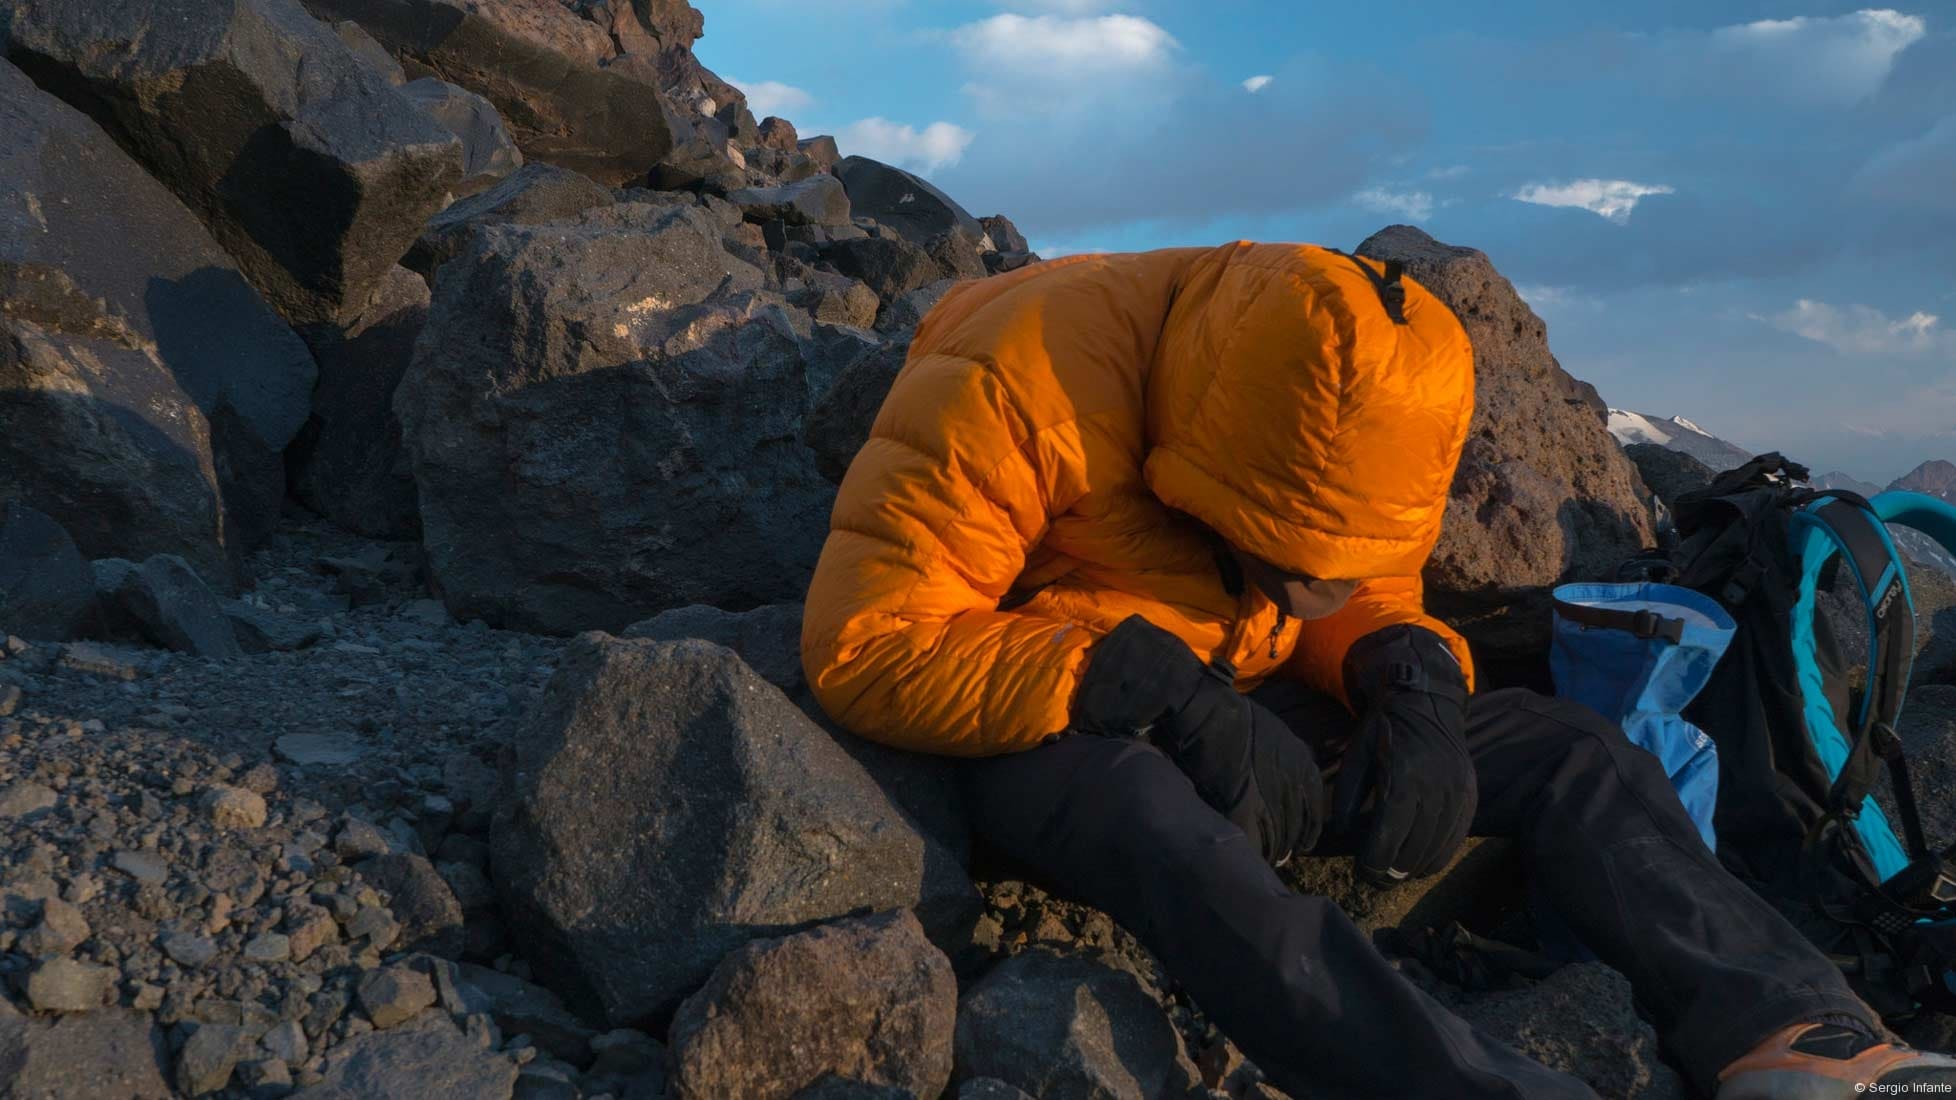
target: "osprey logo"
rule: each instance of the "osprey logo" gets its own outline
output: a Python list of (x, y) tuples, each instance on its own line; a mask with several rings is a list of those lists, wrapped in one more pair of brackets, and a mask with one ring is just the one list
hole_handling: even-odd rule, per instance
[(1899, 579), (1891, 583), (1875, 609), (1875, 616), (1878, 621), (1884, 621), (1895, 599), (1901, 590), (1901, 583)]

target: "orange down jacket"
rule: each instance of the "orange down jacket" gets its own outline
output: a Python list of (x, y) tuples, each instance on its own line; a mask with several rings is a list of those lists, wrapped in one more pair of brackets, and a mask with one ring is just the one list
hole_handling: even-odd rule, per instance
[[(806, 604), (801, 655), (816, 698), (839, 723), (866, 737), (909, 749), (973, 757), (1027, 749), (1065, 728), (1077, 683), (1098, 638), (1136, 612), (1183, 639), (1204, 660), (1227, 657), (1245, 691), (1273, 674), (1292, 675), (1342, 698), (1342, 657), (1355, 640), (1388, 624), (1419, 623), (1440, 633), (1466, 665), (1461, 638), (1422, 610), (1419, 571), (1435, 543), (1472, 410), (1472, 347), (1449, 307), (1407, 278), (1402, 324), (1393, 323), (1368, 273), (1381, 265), (1313, 246), (1237, 243), (1216, 248), (1070, 257), (956, 287), (925, 317), (866, 443), (846, 473)], [(1364, 582), (1337, 615), (1305, 622), (1288, 619), (1253, 586), (1225, 586), (1215, 536), (1287, 570)]]

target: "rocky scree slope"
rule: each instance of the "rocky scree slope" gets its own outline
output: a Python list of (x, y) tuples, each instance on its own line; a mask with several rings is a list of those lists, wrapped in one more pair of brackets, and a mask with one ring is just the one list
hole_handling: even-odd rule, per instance
[[(796, 655), (801, 596), (841, 483), (925, 313), (954, 285), (1036, 261), (1005, 216), (975, 217), (923, 180), (752, 112), (690, 53), (704, 21), (684, 0), (136, 0), (105, 6), (0, 1), (0, 763), (0, 1097), (448, 1097), (1243, 1097), (1275, 1094), (1123, 928), (975, 861), (949, 764), (890, 752), (836, 730), (812, 703)], [(1451, 304), (1475, 340), (1480, 401), (1427, 585), (1432, 604), (1470, 635), (1490, 682), (1541, 682), (1547, 585), (1603, 571), (1650, 538), (1639, 475), (1608, 434), (1602, 403), (1554, 362), (1543, 326), (1483, 254), (1395, 225), (1359, 248), (1398, 261)], [(1470, 992), (1405, 959), (1406, 972), (1495, 1034), (1620, 1096), (1678, 1095), (1618, 976), (1595, 964)], [(1298, 869), (1298, 885), (1333, 895), (1369, 928), (1518, 929), (1512, 852), (1482, 843), (1434, 882), (1379, 895), (1333, 860)]]

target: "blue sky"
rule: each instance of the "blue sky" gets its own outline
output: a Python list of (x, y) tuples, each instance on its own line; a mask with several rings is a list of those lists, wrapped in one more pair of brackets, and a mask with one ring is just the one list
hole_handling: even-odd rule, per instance
[(1877, 9), (1789, 0), (1767, 3), (1670, 0), (1613, 6), (1491, 0), (1474, 3), (1124, 0), (694, 0), (707, 17), (700, 58), (806, 134), (834, 132), (844, 149), (917, 169), (978, 214), (1007, 213), (1043, 253), (1206, 244), (1232, 239), (1306, 240), (1348, 248), (1387, 223), (1413, 222), (1442, 240), (1484, 249), (1548, 323), (1557, 358), (1616, 405), (1655, 415), (1680, 414), (1735, 442), (1883, 482), (1932, 457), (1956, 458), (1956, 1)]

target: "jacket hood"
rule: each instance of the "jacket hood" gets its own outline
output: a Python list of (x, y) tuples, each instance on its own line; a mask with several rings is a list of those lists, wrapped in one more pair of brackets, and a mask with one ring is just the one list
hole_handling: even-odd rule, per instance
[(1402, 277), (1404, 322), (1394, 321), (1381, 294), (1384, 265), (1316, 246), (1238, 243), (1207, 252), (1190, 264), (1178, 283), (1147, 382), (1147, 484), (1163, 503), (1198, 519), (1240, 549), (1286, 570), (1334, 580), (1417, 574), (1438, 540), (1452, 478), (1469, 429), (1473, 398), (1472, 348), (1452, 310), (1409, 277)]

